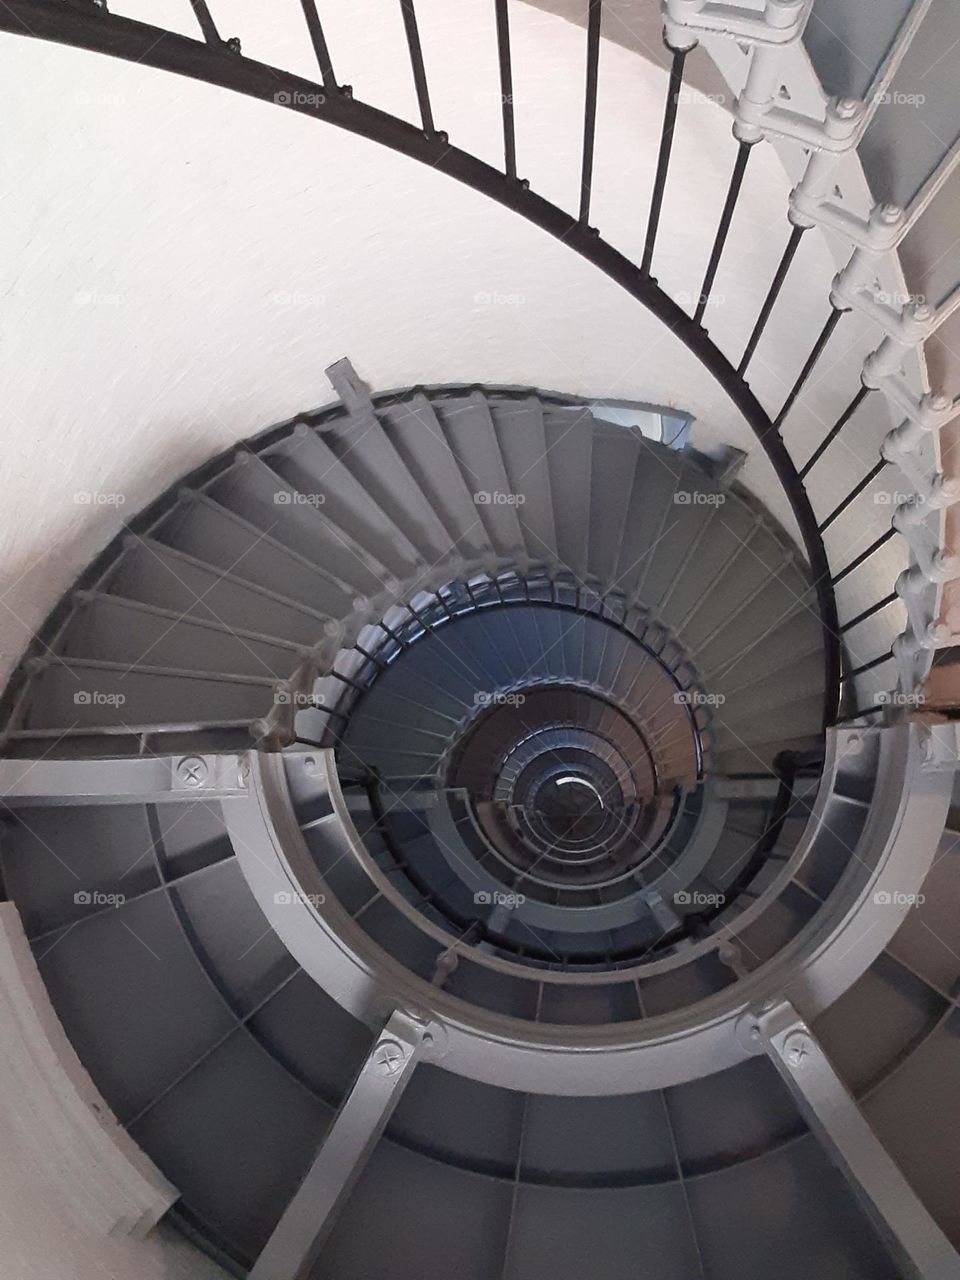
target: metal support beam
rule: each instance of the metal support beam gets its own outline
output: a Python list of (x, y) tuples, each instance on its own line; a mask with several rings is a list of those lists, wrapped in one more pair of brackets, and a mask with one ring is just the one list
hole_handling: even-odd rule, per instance
[(197, 800), (223, 800), (246, 795), (250, 761), (246, 755), (224, 754), (89, 759), (0, 759), (0, 809), (33, 806), (58, 806), (185, 802)]
[(424, 1050), (433, 1042), (433, 1027), (399, 1010), (393, 1013), (374, 1044), (322, 1144), (314, 1161), (248, 1276), (250, 1280), (299, 1280), (307, 1275), (392, 1114)]
[(913, 1280), (960, 1280), (960, 1256), (940, 1229), (868, 1123), (813, 1033), (790, 1002), (784, 1001), (757, 1013), (745, 1030), (757, 1047), (762, 1047), (790, 1089), (811, 1128), (844, 1173), (893, 1256), (902, 1275)]

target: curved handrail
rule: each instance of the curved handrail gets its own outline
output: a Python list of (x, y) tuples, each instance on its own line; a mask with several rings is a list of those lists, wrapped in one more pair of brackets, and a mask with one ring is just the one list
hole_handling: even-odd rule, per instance
[(509, 208), (574, 250), (604, 273), (665, 324), (709, 372), (747, 422), (772, 465), (796, 519), (810, 567), (824, 643), (825, 726), (836, 722), (840, 699), (842, 652), (831, 570), (816, 516), (802, 480), (777, 428), (740, 372), (724, 355), (700, 322), (700, 312), (691, 318), (658, 284), (656, 278), (604, 241), (590, 224), (582, 206), (579, 220), (529, 189), (528, 183), (494, 167), (450, 143), (445, 133), (436, 130), (428, 111), (420, 127), (353, 98), (350, 88), (337, 84), (327, 61), (322, 84), (241, 55), (238, 41), (222, 41), (212, 32), (203, 42), (94, 7), (83, 10), (42, 0), (7, 0), (0, 8), (0, 30), (83, 48), (192, 78), (299, 112), (378, 143), (425, 164)]

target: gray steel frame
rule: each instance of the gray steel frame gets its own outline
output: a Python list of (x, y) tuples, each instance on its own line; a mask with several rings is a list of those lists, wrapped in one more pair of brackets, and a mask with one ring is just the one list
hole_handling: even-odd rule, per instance
[(960, 1257), (876, 1136), (811, 1029), (788, 1001), (760, 1011), (746, 1029), (755, 1046), (764, 1050), (788, 1086), (809, 1125), (841, 1168), (905, 1277), (911, 1280), (960, 1280)]
[[(341, 841), (343, 857), (357, 858), (370, 874), (369, 860), (341, 794), (332, 753), (249, 754), (239, 768), (236, 756), (209, 758), (210, 777), (239, 781), (246, 763), (250, 775), (221, 798), (225, 821), (240, 867), (263, 912), (295, 959), (344, 1009), (375, 1028), (395, 1007), (426, 1011), (444, 1026), (446, 1068), (483, 1082), (529, 1092), (578, 1095), (623, 1093), (672, 1085), (732, 1066), (752, 1052), (735, 1032), (743, 1013), (766, 999), (791, 999), (810, 1019), (834, 1001), (867, 969), (896, 932), (934, 857), (947, 814), (952, 778), (950, 772), (921, 770), (921, 729), (907, 725), (872, 730), (881, 745), (876, 796), (847, 870), (828, 902), (782, 951), (729, 988), (688, 1009), (638, 1022), (599, 1027), (532, 1023), (482, 1010), (419, 978), (379, 947), (326, 889), (298, 824), (291, 791), (326, 794), (334, 810), (326, 821), (331, 838)], [(86, 761), (0, 761), (0, 796), (8, 806), (57, 803), (191, 800), (198, 790), (171, 784), (183, 762), (174, 758), (160, 761)], [(608, 974), (535, 971), (499, 957), (477, 954), (478, 963), (539, 982), (588, 983), (608, 980)], [(807, 855), (826, 826), (836, 778), (836, 764), (827, 768), (809, 824), (792, 862)], [(828, 735), (828, 760), (836, 760), (837, 742), (854, 751), (864, 730), (837, 730)], [(405, 903), (410, 918), (448, 947), (452, 938)], [(649, 973), (684, 963), (700, 952), (696, 948), (647, 967)], [(743, 914), (752, 919), (778, 896), (774, 885)], [(732, 931), (717, 935), (708, 945), (716, 948), (732, 938)]]

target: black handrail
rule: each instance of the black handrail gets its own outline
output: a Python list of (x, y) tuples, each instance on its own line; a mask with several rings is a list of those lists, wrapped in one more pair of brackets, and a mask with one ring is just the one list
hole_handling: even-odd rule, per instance
[[(580, 216), (575, 218), (513, 178), (508, 168), (504, 173), (452, 144), (434, 126), (413, 0), (400, 0), (421, 118), (420, 127), (355, 99), (345, 92), (321, 93), (316, 82), (244, 56), (223, 57), (223, 48), (99, 9), (88, 11), (38, 0), (7, 0), (0, 8), (0, 29), (107, 54), (216, 85), (307, 115), (384, 145), (432, 167), (511, 209), (567, 245), (606, 274), (659, 319), (697, 357), (747, 421), (772, 464), (799, 527), (816, 594), (824, 644), (825, 724), (835, 722), (840, 698), (841, 647), (831, 571), (815, 515), (790, 454), (777, 431), (842, 314), (835, 309), (783, 411), (773, 422), (738, 370), (719, 349), (700, 322), (702, 304), (691, 318), (657, 283), (588, 226), (600, 29), (600, 0), (589, 0), (584, 152)], [(742, 143), (712, 257), (718, 264), (750, 150)]]

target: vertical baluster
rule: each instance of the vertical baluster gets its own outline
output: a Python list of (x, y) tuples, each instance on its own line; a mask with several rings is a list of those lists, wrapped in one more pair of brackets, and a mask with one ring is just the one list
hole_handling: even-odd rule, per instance
[(656, 174), (641, 266), (641, 274), (649, 277), (662, 209), (668, 173), (686, 57), (689, 49), (674, 49), (662, 127)]
[(433, 137), (435, 130), (416, 15), (413, 0), (400, 0), (402, 14), (420, 112), (423, 131), (427, 137)]
[(495, 0), (496, 10), (496, 21), (499, 61), (504, 144), (505, 171), (508, 178), (515, 179), (517, 175), (513, 99), (513, 87), (508, 7), (508, 0)]
[(191, 0), (191, 5), (205, 41), (210, 45), (219, 46), (222, 42), (215, 24), (205, 0)]
[(870, 393), (870, 389), (863, 385), (853, 400), (821, 443), (798, 473), (801, 480), (803, 480), (825, 451)]
[(589, 217), (593, 169), (598, 83), (598, 71), (602, 12), (601, 0), (589, 0), (588, 20), (586, 82), (584, 108), (583, 155), (582, 159), (581, 192), (579, 219), (582, 225), (587, 225)]
[(328, 48), (316, 6), (315, 0), (300, 0), (320, 71), (324, 88), (331, 92), (338, 92), (338, 85), (333, 70)]
[(834, 509), (830, 514), (818, 527), (818, 532), (822, 535), (830, 526), (876, 478), (887, 464), (885, 460), (881, 459)]
[(713, 248), (704, 279), (694, 318), (695, 322), (699, 324), (706, 308), (719, 266), (742, 185), (749, 157), (753, 144), (748, 141), (740, 141), (737, 157)]
[(834, 307), (831, 314), (798, 378), (773, 424), (775, 430), (779, 428), (792, 408), (799, 394), (819, 359), (841, 317), (843, 312)]
[(781, 291), (790, 267), (796, 254), (801, 238), (808, 227), (794, 226), (787, 246), (740, 363), (738, 373), (742, 376), (750, 363)]

